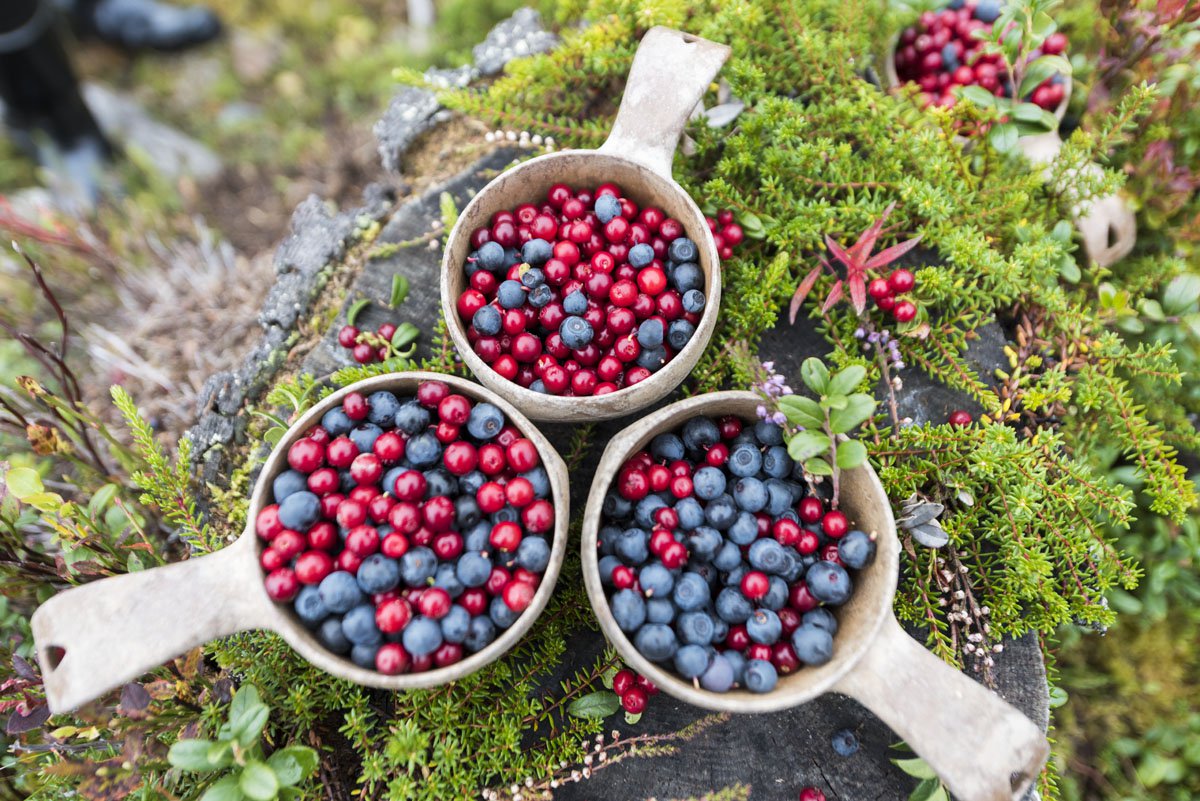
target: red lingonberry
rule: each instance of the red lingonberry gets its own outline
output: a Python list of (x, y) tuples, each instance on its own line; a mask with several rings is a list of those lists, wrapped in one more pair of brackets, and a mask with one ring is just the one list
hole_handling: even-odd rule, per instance
[(818, 522), (824, 514), (824, 506), (820, 499), (810, 496), (801, 500), (797, 510), (802, 522), (808, 524), (812, 524)]
[(973, 421), (971, 414), (964, 410), (961, 409), (951, 412), (946, 421), (952, 426), (957, 427), (965, 427), (971, 425)]
[(822, 529), (829, 537), (839, 538), (845, 534), (849, 528), (849, 521), (845, 514), (839, 510), (833, 510), (826, 513), (822, 519)]
[(624, 694), (620, 696), (621, 705), (627, 713), (633, 715), (640, 714), (645, 710), (647, 702), (647, 694), (643, 688), (635, 686), (628, 689)]

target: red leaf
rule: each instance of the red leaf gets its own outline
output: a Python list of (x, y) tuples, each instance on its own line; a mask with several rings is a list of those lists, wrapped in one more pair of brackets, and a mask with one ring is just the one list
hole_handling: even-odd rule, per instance
[(825, 314), (831, 308), (840, 300), (843, 294), (843, 280), (838, 280), (834, 285), (824, 303), (821, 310)]
[(847, 277), (847, 282), (849, 286), (852, 304), (857, 314), (861, 315), (865, 311), (866, 303), (866, 292), (865, 279), (863, 273), (856, 273)]
[(869, 255), (875, 244), (886, 220), (896, 205), (894, 201), (887, 207), (879, 218), (864, 232), (860, 238), (850, 250), (850, 252), (856, 261), (861, 262)]
[(892, 246), (875, 255), (865, 263), (865, 269), (870, 270), (882, 267), (894, 261), (915, 247), (920, 241), (922, 237), (921, 235), (903, 242)]
[(822, 265), (818, 265), (808, 273), (798, 286), (794, 294), (789, 307), (789, 323), (794, 324), (799, 310), (804, 300), (814, 285), (822, 269)]
[(844, 249), (826, 233), (825, 239), (828, 248), (837, 260), (843, 264), (848, 270), (859, 269), (858, 260)]

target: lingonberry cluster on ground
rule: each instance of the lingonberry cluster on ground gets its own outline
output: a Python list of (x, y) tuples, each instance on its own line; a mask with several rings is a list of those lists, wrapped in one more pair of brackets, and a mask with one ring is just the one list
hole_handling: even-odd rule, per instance
[(916, 317), (918, 309), (910, 296), (915, 287), (915, 278), (912, 272), (903, 268), (894, 269), (886, 278), (875, 278), (867, 285), (868, 293), (878, 307), (900, 323), (909, 322)]
[(420, 383), (414, 397), (399, 397), (391, 392), (350, 393), (287, 451), (288, 467), (273, 480), (273, 501), (256, 518), (266, 590), (273, 601), (288, 603), (327, 649), (387, 675), (448, 666), (492, 643), (499, 631), (513, 625), (531, 602), (550, 559), (555, 516), (549, 479), (534, 443), (523, 436), (494, 404), (472, 401), (438, 380)]
[[(955, 0), (942, 10), (923, 12), (917, 23), (902, 32), (895, 56), (895, 66), (899, 79), (916, 83), (921, 87), (923, 105), (953, 106), (956, 102), (954, 87), (976, 85), (1000, 97), (1012, 97), (1012, 85), (1001, 55), (982, 52), (982, 43), (974, 32), (990, 28), (1000, 14), (1001, 0)], [(1065, 86), (1061, 75), (1053, 75), (1037, 86), (1026, 99), (1044, 109), (1053, 111), (1065, 97)], [(1062, 33), (1056, 32), (1046, 38), (1040, 51), (1030, 56), (1063, 54), (1068, 42)]]
[[(542, 204), (527, 203), (493, 215), (489, 225), (473, 231), (464, 269), (469, 283), (457, 299), (457, 309), (474, 352), (499, 375), (535, 391), (557, 395), (586, 396), (607, 394), (643, 381), (670, 361), (692, 339), (706, 304), (706, 278), (699, 265), (698, 244), (687, 236), (681, 223), (654, 206), (640, 207), (609, 182), (592, 189), (574, 190), (560, 183), (550, 187)], [(729, 255), (743, 239), (743, 230), (730, 218), (710, 221), (721, 253)]]
[(641, 714), (645, 710), (649, 696), (655, 695), (659, 692), (657, 687), (647, 678), (627, 668), (618, 671), (613, 678), (612, 689), (620, 700), (621, 705), (625, 712), (631, 715)]
[(869, 565), (877, 548), (871, 535), (852, 529), (844, 512), (830, 509), (804, 483), (802, 467), (789, 458), (780, 426), (770, 422), (749, 422), (730, 416), (717, 419), (698, 417), (687, 421), (678, 431), (661, 434), (625, 462), (603, 504), (603, 525), (598, 537), (600, 579), (609, 589), (610, 608), (617, 624), (642, 655), (710, 691), (725, 692), (739, 686), (761, 694), (775, 688), (779, 675), (830, 661), (838, 621), (832, 610), (849, 600), (854, 586), (849, 572)]
[(362, 331), (354, 325), (346, 325), (339, 329), (337, 338), (340, 345), (350, 351), (354, 360), (360, 364), (365, 364), (385, 361), (389, 355), (389, 345), (398, 328), (393, 324), (385, 323), (379, 326), (376, 331)]

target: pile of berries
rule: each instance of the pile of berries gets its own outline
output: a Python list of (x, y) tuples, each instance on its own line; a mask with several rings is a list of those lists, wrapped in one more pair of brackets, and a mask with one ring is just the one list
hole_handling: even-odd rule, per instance
[(549, 479), (535, 445), (516, 429), (493, 403), (473, 402), (441, 381), (426, 381), (407, 399), (384, 390), (366, 396), (352, 391), (286, 453), (290, 468), (273, 479), (273, 501), (256, 516), (256, 532), (264, 542), (260, 558), (268, 596), (279, 603), (291, 603), (297, 616), (332, 653), (348, 654), (354, 663), (389, 675), (447, 666), (487, 646), (528, 608), (550, 560), (555, 516)]
[(807, 492), (802, 468), (788, 456), (780, 426), (769, 422), (748, 423), (731, 416), (714, 419), (699, 417), (687, 421), (677, 433), (662, 433), (624, 463), (603, 505), (604, 524), (599, 533), (599, 569), (616, 623), (645, 658), (669, 667), (708, 691), (725, 692), (739, 685), (759, 694), (772, 691), (780, 675), (831, 660), (838, 622), (831, 610), (850, 599), (853, 587), (847, 568), (858, 571), (872, 561), (877, 547), (871, 535), (851, 529), (847, 517)]
[[(1001, 55), (982, 53), (982, 41), (975, 36), (976, 31), (990, 28), (1000, 14), (1001, 0), (953, 0), (946, 9), (923, 12), (917, 24), (904, 30), (901, 35), (895, 58), (896, 75), (902, 80), (917, 83), (922, 90), (924, 105), (954, 106), (956, 100), (954, 86), (976, 85), (1000, 97), (1011, 97), (1012, 90)], [(1035, 88), (1027, 99), (1045, 110), (1053, 110), (1063, 101), (1066, 91), (1061, 75), (1053, 75)], [(1043, 55), (1060, 55), (1066, 50), (1067, 40), (1062, 33), (1056, 32), (1047, 37), (1040, 50), (1031, 54), (1031, 59)]]
[(618, 671), (614, 676), (612, 687), (615, 694), (619, 697), (621, 705), (625, 712), (631, 715), (641, 714), (645, 710), (648, 698), (659, 693), (658, 688), (647, 678), (626, 668)]
[(915, 278), (912, 272), (902, 267), (892, 271), (887, 278), (875, 278), (868, 285), (868, 293), (878, 307), (891, 315), (893, 319), (900, 323), (907, 323), (916, 317), (918, 309), (912, 300), (902, 296), (909, 295), (915, 288)]
[(385, 323), (380, 325), (375, 332), (363, 331), (353, 325), (346, 325), (339, 329), (337, 338), (339, 345), (350, 351), (354, 360), (360, 364), (365, 364), (385, 361), (389, 355), (389, 344), (397, 329), (394, 324)]
[[(652, 205), (640, 208), (612, 183), (577, 191), (559, 183), (550, 188), (541, 206), (529, 203), (492, 215), (490, 226), (475, 229), (464, 268), (470, 285), (457, 297), (457, 310), (474, 352), (500, 376), (535, 391), (554, 395), (585, 396), (608, 394), (643, 381), (670, 361), (692, 339), (706, 303), (705, 276), (698, 263), (699, 249), (680, 223)], [(731, 220), (711, 223), (719, 233), (719, 248), (727, 254), (742, 241), (743, 231)]]

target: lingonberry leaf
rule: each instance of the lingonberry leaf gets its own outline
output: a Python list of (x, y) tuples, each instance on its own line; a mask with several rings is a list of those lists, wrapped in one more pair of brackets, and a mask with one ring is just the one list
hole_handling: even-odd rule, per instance
[(620, 700), (615, 693), (605, 690), (603, 691), (595, 691), (579, 698), (572, 702), (568, 708), (568, 714), (575, 717), (588, 718), (605, 718), (615, 713), (620, 707)]
[(914, 248), (922, 238), (922, 234), (918, 236), (892, 246), (880, 252), (867, 261), (865, 266), (867, 270), (874, 270), (885, 266), (891, 263)]
[(794, 324), (800, 308), (803, 302), (813, 287), (817, 279), (828, 264), (822, 257), (820, 265), (812, 269), (805, 277), (798, 286), (791, 300), (789, 308), (789, 323)]
[(841, 298), (843, 294), (843, 281), (839, 279), (834, 285), (826, 299), (822, 307), (822, 313), (828, 312)]

